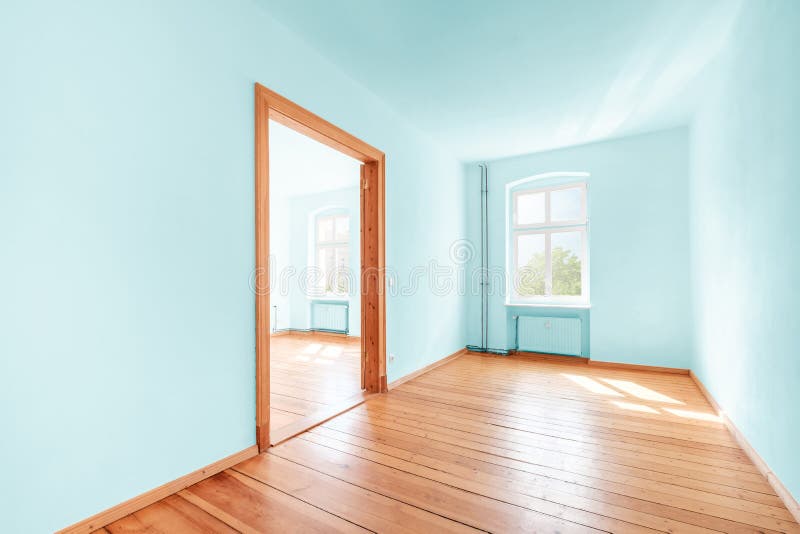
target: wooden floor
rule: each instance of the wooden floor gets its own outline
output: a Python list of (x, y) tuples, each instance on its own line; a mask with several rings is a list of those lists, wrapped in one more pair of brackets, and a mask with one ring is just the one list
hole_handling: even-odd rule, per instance
[(468, 354), (417, 378), (267, 452), (108, 526), (107, 532), (460, 532), (481, 530), (495, 532), (800, 532), (800, 528), (764, 479), (734, 441), (688, 376), (615, 370), (529, 359)]
[(318, 333), (293, 333), (271, 336), (270, 347), (270, 427), (272, 432), (361, 392), (361, 379), (360, 338)]

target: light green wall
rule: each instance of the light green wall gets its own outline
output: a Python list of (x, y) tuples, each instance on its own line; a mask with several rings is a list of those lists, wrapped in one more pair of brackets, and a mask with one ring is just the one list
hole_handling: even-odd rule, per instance
[(797, 409), (800, 404), (800, 331), (796, 307), (800, 297), (800, 249), (798, 211), (800, 200), (800, 60), (800, 1), (763, 1), (746, 3), (728, 48), (707, 78), (708, 91), (693, 124), (691, 139), (691, 194), (693, 278), (697, 343), (692, 367), (751, 444), (794, 495), (800, 499), (800, 465), (796, 446), (800, 439)]
[[(402, 273), (436, 254), (446, 256), (450, 242), (464, 235), (464, 207), (444, 193), (460, 197), (463, 185), (460, 165), (375, 97), (248, 0), (145, 0), (132, 2), (8, 0), (0, 11), (0, 320), (0, 457), (5, 458), (0, 495), (0, 515), (3, 532), (44, 532), (58, 529), (254, 444), (255, 420), (254, 296), (249, 284), (254, 262), (253, 83), (259, 81), (387, 152), (387, 261)], [(424, 285), (412, 295), (388, 298), (388, 349), (399, 356), (389, 370), (390, 381), (464, 346), (463, 307), (458, 296), (438, 297)]]

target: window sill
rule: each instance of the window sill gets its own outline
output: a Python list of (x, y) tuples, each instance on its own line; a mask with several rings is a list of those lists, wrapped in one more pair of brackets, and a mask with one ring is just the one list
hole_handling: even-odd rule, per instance
[(503, 304), (507, 307), (538, 308), (552, 308), (575, 309), (590, 309), (592, 304), (584, 303), (521, 303), (507, 302)]

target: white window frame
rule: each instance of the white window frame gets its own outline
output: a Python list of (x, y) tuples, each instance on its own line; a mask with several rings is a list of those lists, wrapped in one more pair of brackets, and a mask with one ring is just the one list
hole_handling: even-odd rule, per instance
[[(542, 306), (589, 307), (589, 299), (588, 213), (587, 206), (588, 186), (585, 180), (581, 180), (544, 187), (521, 187), (512, 189), (508, 199), (507, 236), (507, 275), (508, 285), (506, 295), (506, 305), (515, 306)], [(552, 281), (551, 240), (553, 233), (578, 232), (581, 236), (581, 296), (552, 295)], [(518, 294), (516, 281), (518, 260), (517, 238), (521, 235), (545, 235), (545, 295), (537, 296), (522, 296)], [(581, 216), (577, 219), (565, 221), (551, 221), (551, 192), (566, 189), (579, 189), (581, 193)], [(537, 194), (543, 192), (545, 199), (545, 217), (543, 222), (523, 225), (518, 224), (518, 200), (521, 195)]]
[[(313, 261), (316, 268), (326, 274), (323, 266), (319, 265), (320, 252), (324, 249), (334, 249), (334, 257), (336, 248), (344, 248), (347, 259), (348, 269), (350, 264), (350, 240), (351, 230), (350, 226), (351, 220), (350, 214), (342, 211), (327, 211), (314, 216), (314, 254)], [(350, 288), (346, 292), (326, 291), (324, 287), (328, 284), (325, 275), (322, 280), (322, 287), (318, 286), (316, 288), (324, 298), (339, 298), (348, 296)], [(335, 220), (338, 218), (346, 218), (348, 221), (348, 234), (347, 239), (336, 239), (336, 227)], [(320, 223), (327, 219), (331, 220), (331, 226), (332, 238), (329, 240), (322, 241), (319, 234)]]

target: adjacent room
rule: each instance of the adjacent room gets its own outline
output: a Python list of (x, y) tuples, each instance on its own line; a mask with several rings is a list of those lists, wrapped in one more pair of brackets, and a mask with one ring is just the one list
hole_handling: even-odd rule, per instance
[(362, 387), (360, 273), (360, 251), (360, 162), (272, 120), (269, 124), (270, 177), (269, 181), (270, 257), (270, 434), (285, 437), (313, 425), (315, 414), (323, 414), (351, 398), (360, 399)]
[(0, 531), (9, 533), (530, 532), (800, 533), (800, 419), (799, 238), (794, 236), (800, 184), (800, 0), (216, 0), (102, 1), (8, 0), (0, 5), (0, 140), (0, 412), (1, 422)]

